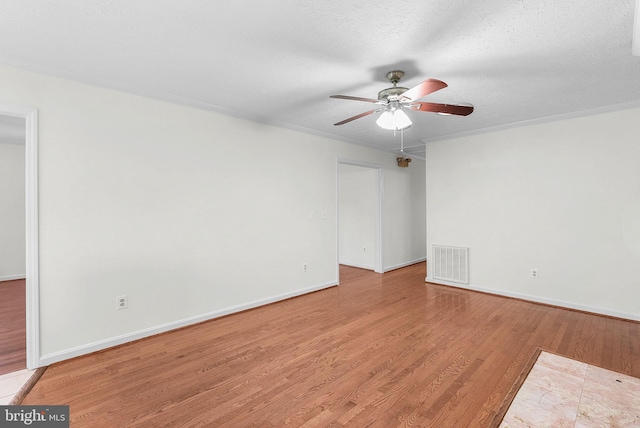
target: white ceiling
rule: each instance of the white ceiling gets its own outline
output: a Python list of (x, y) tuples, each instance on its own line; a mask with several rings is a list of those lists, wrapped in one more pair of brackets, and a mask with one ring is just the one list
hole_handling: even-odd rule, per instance
[(383, 1), (379, 0), (245, 0), (229, 1), (191, 0), (3, 0), (0, 15), (0, 63), (198, 107), (389, 150), (399, 147), (399, 138), (377, 126), (373, 115), (336, 127), (333, 123), (373, 108), (368, 103), (328, 98), (332, 93), (375, 98), (378, 91), (389, 86), (384, 76), (389, 70), (402, 69), (406, 73), (401, 85), (411, 87), (430, 77), (445, 81), (450, 86), (424, 98), (429, 101), (451, 103), (470, 102), (476, 109), (468, 118), (410, 111), (414, 125), (405, 132), (405, 146), (416, 146), (430, 140), (559, 115), (640, 101), (640, 57), (631, 55), (635, 0), (430, 0)]

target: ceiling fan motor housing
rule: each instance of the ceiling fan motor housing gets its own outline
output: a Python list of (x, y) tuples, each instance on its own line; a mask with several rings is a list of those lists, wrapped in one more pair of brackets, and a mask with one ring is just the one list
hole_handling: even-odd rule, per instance
[(408, 88), (402, 87), (397, 87), (396, 85), (401, 79), (404, 75), (404, 72), (401, 70), (394, 70), (387, 73), (386, 76), (387, 80), (393, 84), (393, 87), (388, 88), (384, 89), (378, 93), (378, 100), (388, 100), (390, 96), (397, 97), (403, 93), (408, 90)]
[(388, 100), (390, 96), (397, 97), (409, 89), (407, 88), (394, 86), (389, 88), (384, 89), (378, 93), (378, 100)]

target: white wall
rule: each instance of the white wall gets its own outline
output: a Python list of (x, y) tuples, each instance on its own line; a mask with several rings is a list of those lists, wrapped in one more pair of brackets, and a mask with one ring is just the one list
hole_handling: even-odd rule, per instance
[[(640, 109), (630, 109), (544, 123), (427, 144), (427, 244), (430, 258), (433, 244), (470, 247), (470, 287), (524, 298), (633, 319), (640, 319), (640, 148)], [(539, 268), (539, 279), (530, 278), (530, 268)]]
[[(426, 246), (425, 242), (426, 226), (424, 219), (426, 218), (426, 210), (425, 161), (413, 158), (409, 167), (403, 168), (397, 166), (396, 156), (392, 156), (392, 166), (384, 172), (385, 188), (383, 192), (383, 200), (386, 208), (383, 212), (383, 238), (384, 246), (383, 251), (389, 251), (388, 255), (383, 252), (384, 271), (406, 266), (406, 259), (415, 262), (422, 261), (426, 256)], [(387, 182), (394, 183), (394, 187), (389, 192)], [(393, 215), (388, 214), (393, 211)]]
[(26, 269), (25, 256), (25, 245), (26, 241), (25, 233), (25, 145), (7, 144), (0, 142), (0, 281), (24, 278)]
[[(398, 233), (395, 224), (411, 219), (406, 231), (425, 228), (419, 211), (406, 214), (424, 194), (413, 195), (409, 192), (424, 186), (424, 166), (412, 161), (413, 173), (399, 172), (393, 154), (293, 131), (0, 66), (0, 102), (39, 108), (39, 171), (41, 364), (49, 363), (192, 322), (336, 284), (337, 278), (336, 166), (338, 158), (383, 164), (385, 179), (383, 264), (389, 266), (424, 258), (424, 237)], [(116, 311), (116, 296), (127, 294), (130, 308)], [(309, 262), (309, 272), (302, 273), (302, 262)], [(328, 217), (309, 216), (326, 210)]]
[(376, 229), (377, 194), (377, 170), (371, 168), (340, 164), (339, 169), (339, 259), (341, 264), (374, 270), (374, 257)]

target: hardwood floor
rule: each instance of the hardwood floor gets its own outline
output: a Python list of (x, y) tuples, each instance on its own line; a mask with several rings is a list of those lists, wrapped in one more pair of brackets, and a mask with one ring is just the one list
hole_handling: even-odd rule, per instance
[(538, 347), (601, 367), (640, 377), (640, 323), (609, 318), (426, 283), (424, 263), (380, 275), (355, 268), (340, 267), (340, 286), (156, 336), (50, 366), (22, 404), (70, 404), (72, 427), (198, 427), (280, 427), (284, 426), (355, 427), (489, 427), (497, 410)]
[(15, 372), (26, 368), (26, 317), (25, 288), (25, 280), (0, 281), (0, 376), (9, 373)]

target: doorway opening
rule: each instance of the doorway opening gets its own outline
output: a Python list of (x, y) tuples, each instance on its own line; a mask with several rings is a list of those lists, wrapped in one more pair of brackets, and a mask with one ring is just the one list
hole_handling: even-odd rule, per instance
[(353, 160), (339, 159), (337, 167), (337, 210), (338, 238), (338, 269), (340, 264), (371, 270), (377, 273), (383, 273), (382, 260), (382, 189), (383, 183), (382, 166)]
[(24, 174), (23, 192), (24, 214), (24, 247), (19, 251), (24, 251), (24, 275), (19, 275), (25, 277), (24, 294), (24, 303), (26, 343), (26, 368), (32, 370), (38, 368), (39, 360), (39, 318), (38, 229), (38, 158), (37, 135), (38, 123), (37, 110), (34, 108), (0, 103), (0, 116), (5, 117), (8, 123), (19, 122), (23, 127), (24, 146), (19, 150), (23, 150)]

